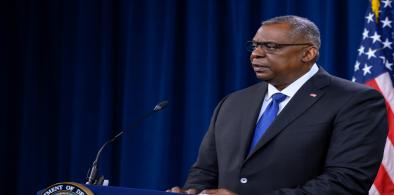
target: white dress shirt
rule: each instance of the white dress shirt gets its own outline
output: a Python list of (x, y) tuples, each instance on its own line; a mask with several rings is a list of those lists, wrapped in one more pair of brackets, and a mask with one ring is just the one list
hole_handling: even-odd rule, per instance
[(268, 105), (272, 100), (272, 95), (276, 93), (281, 93), (287, 95), (286, 99), (279, 104), (279, 109), (278, 114), (279, 114), (300, 88), (313, 76), (317, 73), (319, 69), (316, 63), (315, 63), (307, 73), (306, 73), (288, 86), (281, 91), (280, 91), (270, 84), (268, 84), (268, 90), (265, 96), (260, 112), (258, 119), (256, 122), (256, 124), (264, 112)]

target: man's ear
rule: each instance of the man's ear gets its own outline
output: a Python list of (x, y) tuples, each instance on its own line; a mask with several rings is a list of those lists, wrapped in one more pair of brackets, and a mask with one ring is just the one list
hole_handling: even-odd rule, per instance
[(317, 58), (319, 50), (315, 47), (309, 47), (304, 53), (302, 58), (302, 62), (305, 63), (307, 63), (313, 61)]

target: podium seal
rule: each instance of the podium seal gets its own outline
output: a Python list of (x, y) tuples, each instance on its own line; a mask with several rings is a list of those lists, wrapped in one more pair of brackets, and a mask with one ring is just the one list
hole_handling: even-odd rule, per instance
[(60, 182), (62, 183), (57, 183), (46, 188), (41, 194), (42, 195), (94, 195), (94, 193), (89, 189), (83, 185), (78, 183), (72, 182)]

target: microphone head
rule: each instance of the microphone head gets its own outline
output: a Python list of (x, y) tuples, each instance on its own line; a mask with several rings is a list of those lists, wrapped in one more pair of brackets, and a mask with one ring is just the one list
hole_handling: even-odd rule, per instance
[(162, 101), (160, 102), (154, 107), (153, 111), (157, 112), (162, 110), (167, 106), (168, 102), (169, 101)]

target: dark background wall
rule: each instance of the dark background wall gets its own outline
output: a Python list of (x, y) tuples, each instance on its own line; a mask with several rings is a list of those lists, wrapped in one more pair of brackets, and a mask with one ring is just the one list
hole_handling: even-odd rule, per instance
[[(249, 54), (245, 49), (245, 42), (251, 39), (263, 20), (279, 15), (294, 14), (309, 18), (321, 28), (322, 48), (318, 64), (334, 75), (350, 79), (363, 29), (364, 16), (369, 0), (327, 0), (323, 1), (311, 0), (254, 0), (107, 0), (16, 0), (1, 3), (0, 106), (0, 190), (6, 194), (31, 194), (56, 182), (65, 181), (84, 182), (87, 171), (99, 147), (109, 138), (122, 129), (127, 131), (120, 140), (106, 148), (100, 162), (100, 172), (110, 179), (111, 185), (162, 190), (174, 185), (182, 185), (187, 173), (197, 154), (199, 144), (208, 126), (211, 113), (219, 100), (227, 94), (257, 82), (249, 63)], [(131, 122), (150, 109), (160, 100), (170, 101), (168, 108), (146, 120), (141, 126), (135, 129), (127, 129)]]

